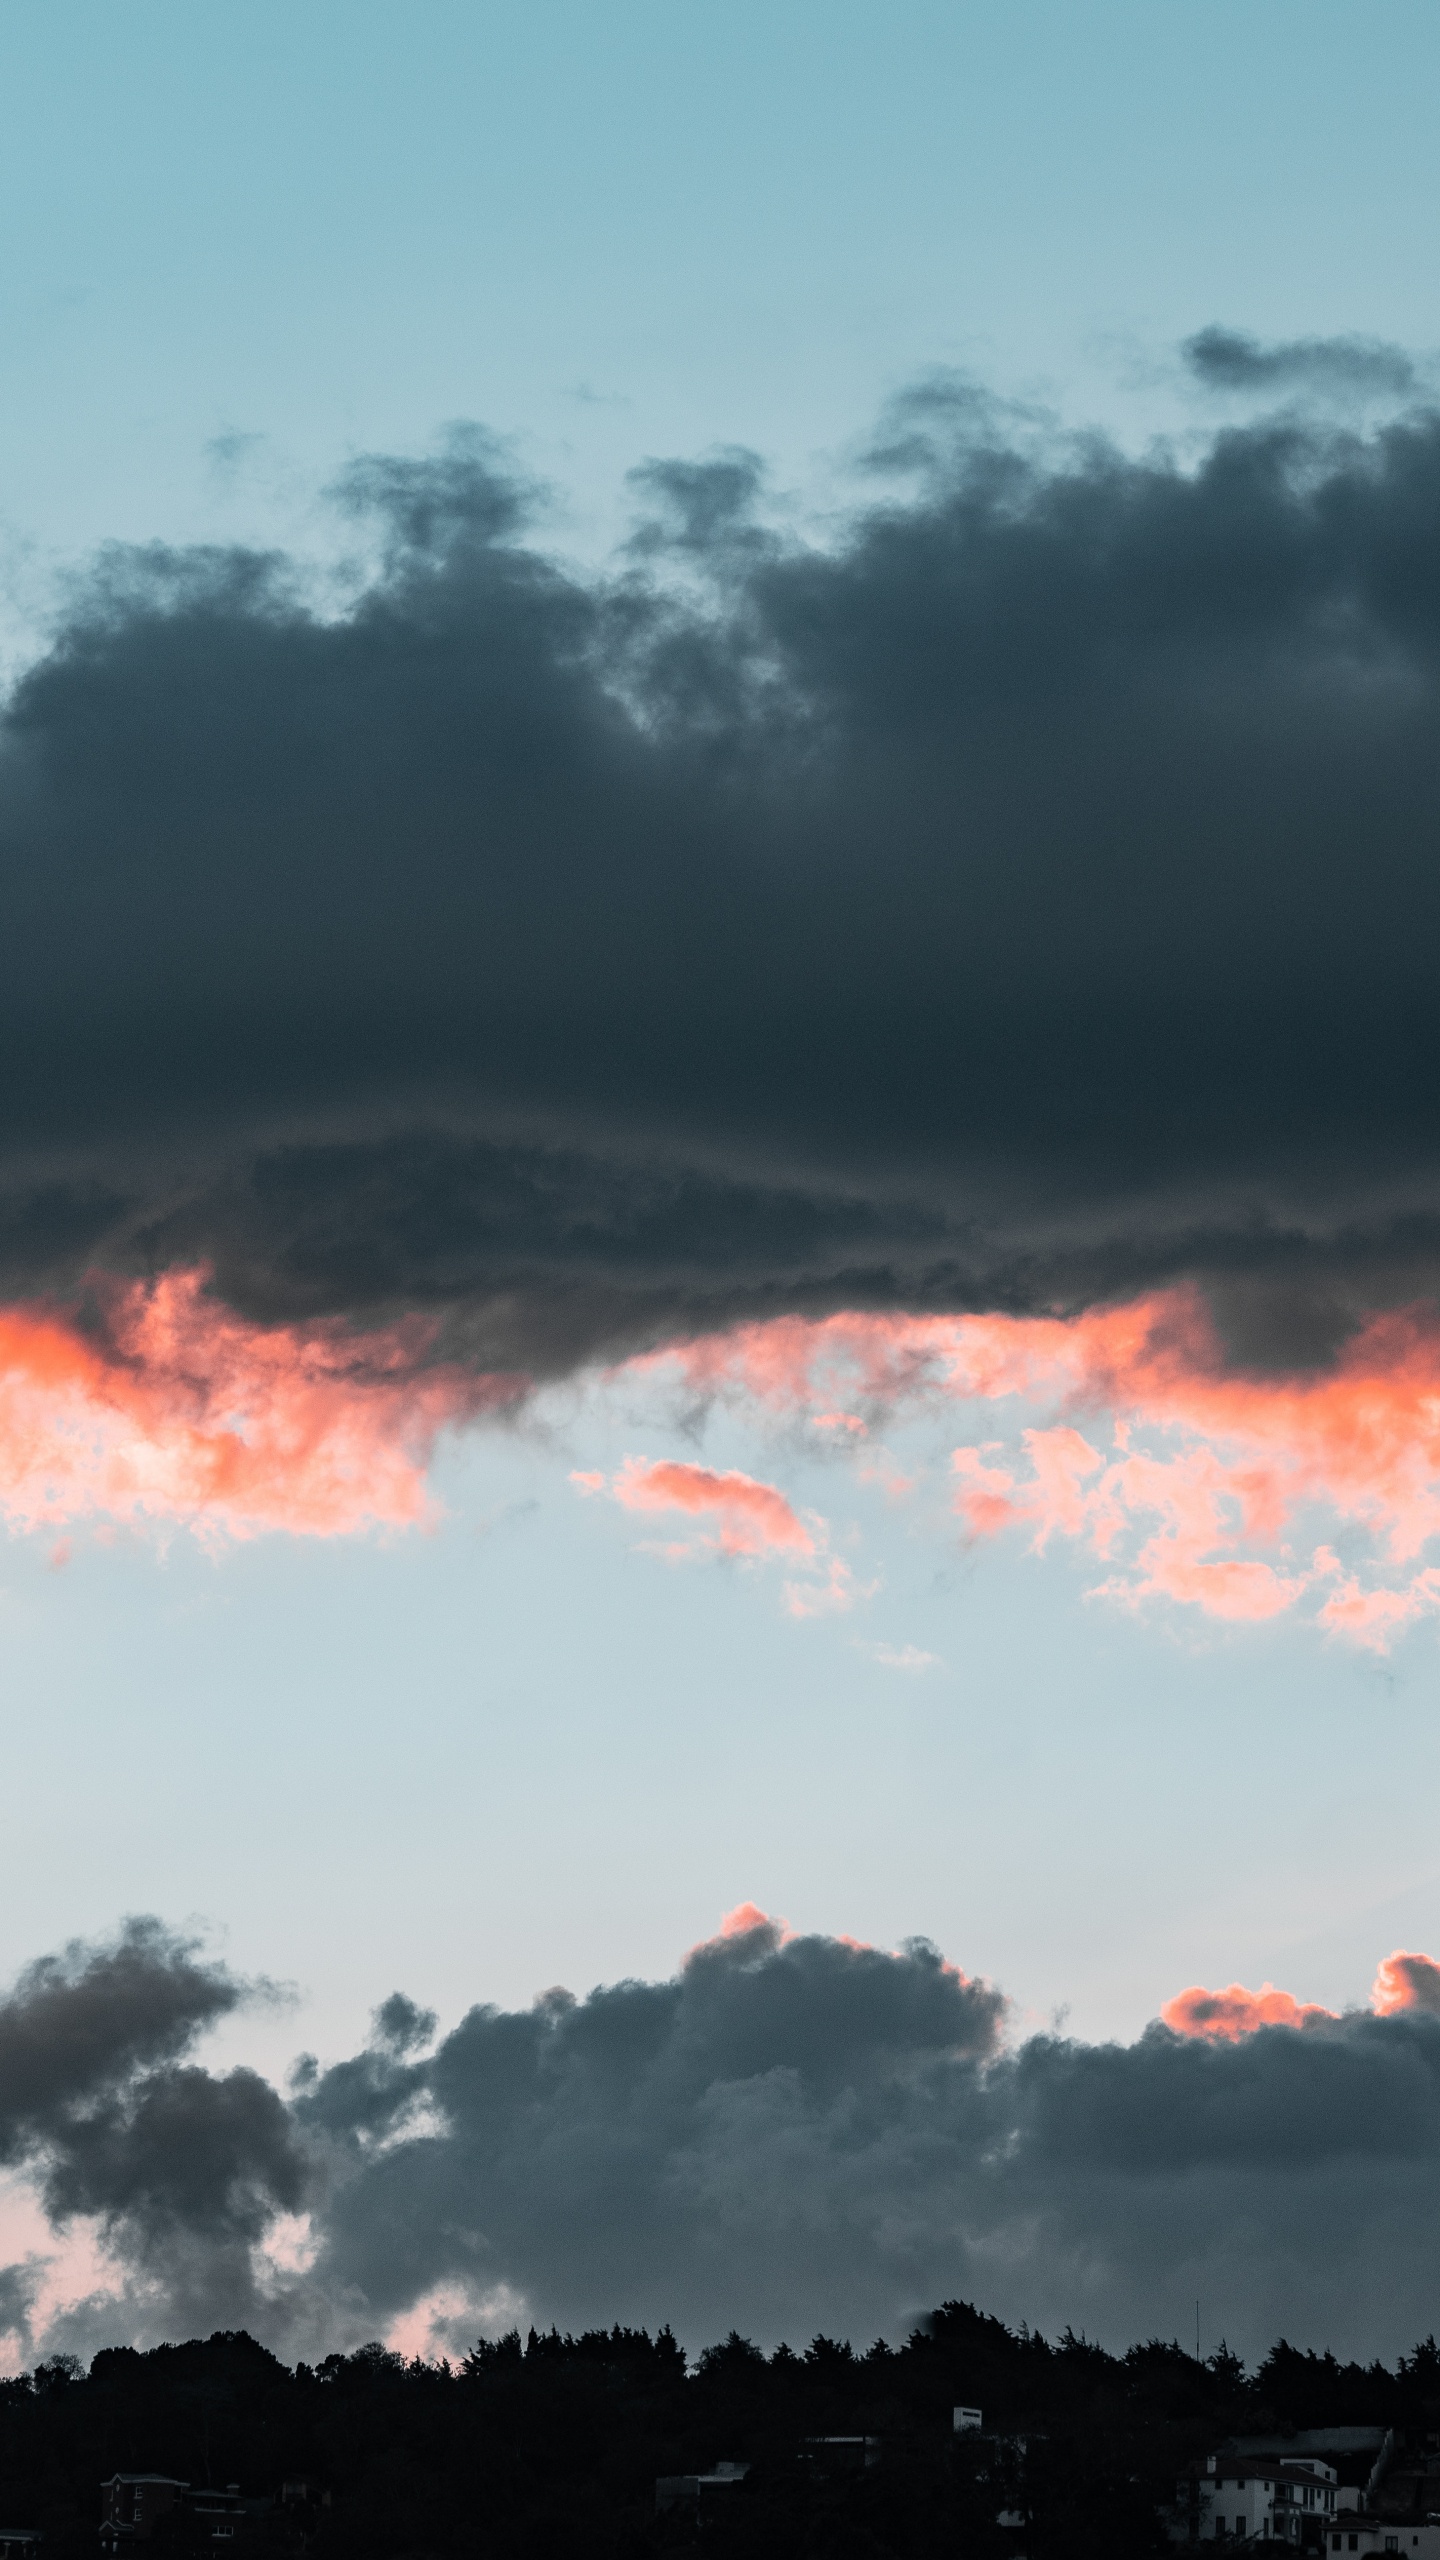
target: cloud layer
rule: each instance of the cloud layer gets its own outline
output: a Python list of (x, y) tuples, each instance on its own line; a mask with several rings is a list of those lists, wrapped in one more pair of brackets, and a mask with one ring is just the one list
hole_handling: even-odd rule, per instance
[(1198, 2290), (1240, 2346), (1284, 2333), (1366, 2353), (1415, 2331), (1440, 2271), (1429, 2201), (1440, 2162), (1440, 1966), (1406, 1950), (1385, 1960), (1368, 2010), (1338, 2013), (1272, 1989), (1187, 1990), (1130, 2046), (1021, 2033), (1002, 1995), (916, 1940), (894, 1952), (789, 1930), (747, 1903), (667, 1981), (545, 1992), (524, 2012), (477, 2006), (437, 2042), (435, 2018), (398, 1993), (381, 2005), (366, 2049), (327, 2068), (302, 2059), (284, 2096), (249, 2070), (211, 2075), (191, 2049), (248, 1991), (154, 1921), (32, 1967), (0, 2007), (0, 2143), (11, 2170), (32, 2178), (61, 2234), (90, 2233), (110, 2283), (65, 2306), (62, 2283), (34, 2257), (2, 2272), (17, 2352), (240, 2323), (294, 2354), (383, 2332), (440, 2346), (519, 2317), (571, 2324), (673, 2317), (685, 2336), (893, 2330), (936, 2295), (962, 2291), (1005, 2315), (1117, 2337), (1179, 2328)]
[[(72, 1290), (91, 1267), (134, 1278), (205, 1268), (226, 1307), (265, 1324), (434, 1318), (430, 1357), (538, 1375), (748, 1318), (840, 1307), (1049, 1310), (1201, 1276), (1238, 1357), (1283, 1362), (1324, 1356), (1362, 1313), (1433, 1290), (1440, 1230), (1431, 1046), (1440, 669), (1440, 428), (1401, 357), (1363, 342), (1267, 349), (1212, 329), (1189, 352), (1205, 380), (1285, 393), (1286, 411), (1218, 434), (1193, 462), (1068, 438), (958, 382), (923, 385), (885, 421), (856, 507), (813, 538), (769, 500), (752, 456), (652, 465), (636, 477), (637, 537), (609, 572), (582, 575), (550, 557), (533, 495), (478, 433), (429, 458), (364, 461), (334, 493), (355, 534), (349, 582), (274, 554), (116, 549), (63, 601), (50, 647), (15, 687), (0, 727), (0, 1021), (8, 1115), (0, 1159), (0, 1291), (16, 1300)], [(1362, 436), (1294, 405), (1341, 375), (1389, 397), (1391, 418)]]
[[(926, 1461), (901, 1466), (877, 1435), (883, 1425), (916, 1421), (948, 1437), (946, 1498), (959, 1537), (1077, 1543), (1099, 1562), (1095, 1595), (1131, 1609), (1159, 1601), (1246, 1623), (1300, 1611), (1325, 1631), (1380, 1650), (1440, 1606), (1440, 1316), (1425, 1304), (1368, 1319), (1322, 1367), (1281, 1373), (1235, 1367), (1203, 1293), (1192, 1286), (1067, 1316), (861, 1314), (776, 1318), (671, 1345), (626, 1364), (616, 1384), (673, 1424), (677, 1397), (689, 1431), (717, 1400), (758, 1440), (794, 1454), (793, 1426), (895, 1505), (926, 1491)], [(230, 1311), (197, 1273), (172, 1273), (150, 1283), (93, 1281), (81, 1312), (40, 1304), (0, 1309), (0, 1518), (23, 1530), (97, 1517), (162, 1528), (181, 1521), (210, 1541), (272, 1529), (323, 1535), (412, 1525), (433, 1515), (425, 1471), (440, 1432), (523, 1403), (532, 1382), (437, 1357), (434, 1314), (363, 1331), (329, 1318), (263, 1327)], [(798, 1617), (849, 1607), (873, 1589), (832, 1547), (830, 1521), (765, 1475), (684, 1458), (631, 1455), (614, 1471), (576, 1468), (572, 1483), (671, 1533), (641, 1541), (674, 1563), (709, 1557), (790, 1567), (784, 1603)]]

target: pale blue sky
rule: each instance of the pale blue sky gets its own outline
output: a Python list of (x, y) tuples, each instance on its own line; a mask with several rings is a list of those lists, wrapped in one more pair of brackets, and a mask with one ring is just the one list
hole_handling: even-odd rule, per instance
[[(956, 1419), (896, 1436), (902, 1455), (935, 1460), (927, 1489), (906, 1504), (721, 1417), (702, 1442), (710, 1464), (745, 1463), (827, 1517), (868, 1598), (843, 1615), (795, 1622), (782, 1605), (784, 1567), (709, 1561), (672, 1566), (644, 1548), (686, 1527), (577, 1496), (569, 1469), (614, 1466), (627, 1448), (695, 1457), (694, 1444), (603, 1393), (539, 1431), (487, 1432), (448, 1451), (434, 1479), (448, 1514), (438, 1529), (382, 1543), (257, 1541), (210, 1560), (182, 1533), (164, 1550), (75, 1532), (67, 1566), (49, 1570), (50, 1538), (13, 1544), (4, 1568), (7, 1942), (16, 1956), (140, 1905), (223, 1923), (234, 1960), (299, 1982), (301, 2011), (235, 2026), (236, 2044), (279, 2063), (301, 2040), (342, 2041), (397, 1984), (454, 2015), (476, 1996), (523, 2003), (545, 1984), (663, 1973), (739, 1899), (886, 1945), (917, 1931), (1003, 1984), (1034, 2022), (1066, 2002), (1077, 2032), (1133, 2034), (1183, 1982), (1272, 1976), (1307, 1998), (1363, 2001), (1379, 1955), (1434, 1938), (1435, 1632), (1427, 1623), (1383, 1662), (1289, 1621), (1256, 1630), (1084, 1598), (1101, 1574), (1090, 1554), (1029, 1555), (1020, 1539), (964, 1550), (949, 1512), (943, 1462)], [(938, 1657), (919, 1674), (887, 1667), (864, 1649), (878, 1643)]]
[[(501, 5), (258, 0), (245, 10), (59, 3), (0, 11), (0, 318), (4, 516), (13, 543), (68, 550), (105, 538), (303, 525), (313, 490), (352, 449), (415, 445), (459, 415), (510, 433), (571, 501), (575, 542), (611, 520), (619, 477), (638, 457), (740, 440), (801, 478), (862, 435), (883, 396), (929, 365), (959, 363), (1056, 400), (1069, 414), (1141, 425), (1179, 411), (1155, 376), (1178, 338), (1211, 318), (1281, 336), (1356, 328), (1431, 343), (1440, 20), (1410, 0), (1367, 11), (1310, 0), (1021, 0), (1012, 5), (797, 5), (797, 0)], [(217, 458), (216, 438), (266, 439)]]
[[(1440, 13), (1404, 0), (1374, 10), (1286, 0), (1041, 0), (520, 5), (82, 6), (0, 8), (0, 486), (13, 646), (45, 609), (55, 569), (103, 540), (248, 535), (329, 546), (316, 491), (354, 451), (421, 446), (453, 418), (483, 418), (557, 485), (556, 541), (592, 552), (618, 521), (623, 473), (644, 456), (746, 442), (818, 503), (888, 394), (934, 364), (957, 365), (1133, 435), (1207, 415), (1179, 386), (1174, 343), (1211, 320), (1284, 337), (1353, 329), (1433, 345)], [(443, 2008), (670, 1965), (739, 1898), (886, 1943), (918, 1930), (1040, 2014), (1068, 1999), (1077, 2029), (1133, 2032), (1182, 1981), (1272, 1974), (1311, 1999), (1362, 1998), (1379, 1954), (1435, 1940), (1435, 1635), (1422, 1628), (1385, 1667), (1291, 1625), (1235, 1632), (1142, 1622), (1082, 1601), (1094, 1561), (997, 1547), (973, 1558), (871, 1499), (850, 1504), (884, 1589), (855, 1617), (792, 1624), (772, 1573), (666, 1566), (634, 1552), (635, 1522), (573, 1494), (569, 1467), (613, 1465), (633, 1439), (601, 1412), (543, 1435), (480, 1434), (441, 1463), (446, 1525), (389, 1545), (261, 1542), (221, 1559), (86, 1541), (52, 1574), (40, 1539), (0, 1556), (6, 1962), (138, 1906), (215, 1921), (237, 1962), (298, 1980), (308, 2006), (235, 2031), (250, 2052), (339, 2047), (395, 1983)], [(853, 1636), (933, 1650), (939, 1666), (906, 1676), (857, 1649)], [(794, 1458), (786, 1490), (843, 1516), (843, 1504)], [(706, 1453), (746, 1465), (756, 1453), (720, 1431)]]

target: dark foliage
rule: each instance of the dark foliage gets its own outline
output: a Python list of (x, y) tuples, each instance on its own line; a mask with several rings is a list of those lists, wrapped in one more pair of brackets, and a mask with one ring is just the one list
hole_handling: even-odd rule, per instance
[[(1158, 2513), (1184, 2463), (1233, 2432), (1279, 2424), (1383, 2423), (1421, 2439), (1440, 2411), (1440, 2352), (1429, 2338), (1391, 2372), (1277, 2344), (1252, 2378), (1224, 2348), (1205, 2362), (1157, 2339), (1115, 2356), (1069, 2331), (1053, 2342), (954, 2302), (941, 2306), (899, 2350), (817, 2337), (803, 2354), (783, 2346), (768, 2357), (735, 2332), (688, 2365), (672, 2334), (624, 2328), (480, 2341), (458, 2367), (409, 2362), (378, 2344), (291, 2370), (241, 2331), (143, 2352), (121, 2347), (97, 2354), (88, 2376), (68, 2357), (0, 2385), (0, 2523), (40, 2525), (47, 2560), (89, 2560), (96, 2548), (100, 2481), (119, 2469), (166, 2472), (206, 2489), (238, 2481), (249, 2504), (233, 2560), (407, 2560), (474, 2550), (509, 2555), (658, 2555), (691, 2547), (698, 2529), (693, 2507), (655, 2514), (656, 2477), (707, 2472), (723, 2460), (750, 2465), (744, 2481), (707, 2498), (704, 2547), (709, 2559), (825, 2554), (825, 2560), (896, 2560), (942, 2552), (995, 2560), (1022, 2538), (1032, 2560), (1139, 2560), (1166, 2547)], [(211, 2549), (207, 2525), (181, 2510), (156, 2527), (153, 2560), (182, 2560)], [(881, 2458), (867, 2470), (819, 2438), (878, 2437)], [(984, 2435), (954, 2435), (956, 2404), (983, 2408)], [(1023, 2538), (998, 2523), (1002, 2509), (1026, 2515)]]

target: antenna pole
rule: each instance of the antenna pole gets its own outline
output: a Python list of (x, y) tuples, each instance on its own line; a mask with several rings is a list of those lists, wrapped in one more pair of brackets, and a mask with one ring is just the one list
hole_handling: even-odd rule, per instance
[(1201, 2360), (1201, 2338), (1200, 2315), (1201, 2306), (1199, 2298), (1197, 2298), (1196, 2307), (1196, 2355), (1197, 2365)]

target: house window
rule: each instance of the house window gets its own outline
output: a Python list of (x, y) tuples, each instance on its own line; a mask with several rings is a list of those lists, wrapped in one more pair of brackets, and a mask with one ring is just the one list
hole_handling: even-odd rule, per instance
[(1385, 2541), (1385, 2553), (1398, 2553), (1399, 2547), (1399, 2541), (1398, 2536), (1386, 2536)]

